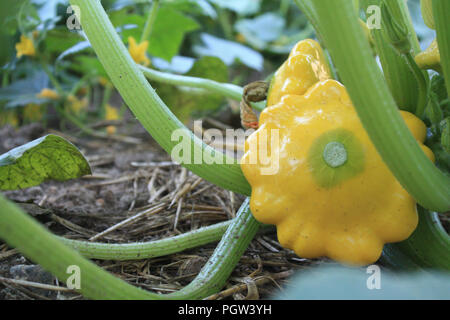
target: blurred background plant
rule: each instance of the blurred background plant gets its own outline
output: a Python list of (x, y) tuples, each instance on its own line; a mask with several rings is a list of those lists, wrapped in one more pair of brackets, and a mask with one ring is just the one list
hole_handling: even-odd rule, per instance
[[(159, 9), (150, 22), (148, 16), (155, 1), (145, 0), (109, 0), (102, 1), (113, 23), (136, 62), (160, 71), (211, 79), (216, 81), (244, 85), (254, 80), (265, 78), (276, 70), (297, 40), (315, 36), (312, 27), (291, 0), (276, 2), (265, 0), (228, 1), (216, 0), (158, 0)], [(20, 0), (11, 4), (3, 1), (1, 5), (2, 18), (1, 39), (3, 45), (1, 54), (0, 125), (10, 124), (15, 127), (32, 122), (40, 122), (45, 126), (61, 129), (69, 123), (87, 133), (92, 133), (87, 123), (104, 120), (112, 122), (120, 120), (126, 110), (109, 81), (105, 71), (95, 55), (83, 33), (70, 18), (72, 13), (67, 0)], [(227, 113), (238, 117), (238, 104), (229, 102), (222, 96), (197, 89), (164, 85), (151, 82), (166, 104), (175, 108), (173, 112), (184, 122), (197, 117), (216, 114), (231, 107)], [(105, 132), (112, 135), (116, 133), (116, 128), (105, 126)], [(66, 32), (69, 26), (74, 27), (71, 33)]]
[[(292, 0), (284, 0), (276, 2), (268, 0), (157, 0), (106, 0), (101, 2), (106, 9), (110, 18), (136, 62), (161, 72), (198, 77), (243, 86), (252, 81), (269, 78), (282, 63), (295, 43), (302, 39), (315, 37), (314, 29)], [(118, 125), (124, 125), (124, 118), (131, 118), (130, 113), (113, 87), (84, 34), (75, 21), (67, 0), (20, 0), (1, 2), (0, 55), (1, 77), (0, 100), (0, 127), (7, 124), (16, 127), (38, 121), (45, 127), (63, 131), (67, 128), (75, 128), (86, 134), (102, 138), (120, 138), (117, 134)], [(190, 120), (205, 117), (215, 118), (228, 125), (239, 127), (239, 102), (225, 99), (223, 95), (194, 88), (150, 82), (178, 118), (187, 124)], [(449, 107), (443, 78), (433, 71), (428, 71), (434, 74), (432, 84), (434, 95), (434, 104), (427, 108), (425, 119), (433, 134), (428, 143), (442, 161), (438, 161), (439, 166), (448, 172), (449, 154), (441, 145), (441, 138), (448, 131)], [(425, 25), (421, 13), (419, 0), (408, 0), (411, 16), (423, 50), (427, 48), (435, 38), (435, 31)], [(127, 134), (124, 127), (121, 132)]]
[[(158, 0), (106, 0), (101, 2), (106, 9), (110, 18), (136, 62), (160, 71), (198, 77), (242, 86), (252, 81), (269, 78), (283, 61), (295, 43), (302, 39), (315, 37), (313, 28), (292, 0), (284, 0), (276, 2), (267, 0)], [(2, 18), (0, 63), (1, 67), (0, 108), (0, 126), (7, 124), (15, 127), (32, 122), (40, 122), (47, 127), (63, 129), (69, 124), (88, 134), (110, 136), (116, 134), (116, 128), (110, 124), (118, 123), (128, 111), (109, 82), (105, 71), (95, 55), (88, 41), (74, 20), (67, 0), (21, 0), (13, 2), (3, 1), (0, 5)], [(223, 96), (202, 90), (151, 82), (159, 95), (182, 121), (187, 122), (191, 119), (206, 116), (220, 116), (223, 122), (238, 126), (238, 103), (226, 100)], [(412, 19), (424, 50), (435, 37), (435, 31), (427, 27), (422, 20), (419, 0), (408, 0)], [(427, 113), (429, 126), (446, 118), (448, 111), (441, 115)], [(88, 124), (104, 121), (104, 132), (94, 132)], [(434, 82), (435, 86), (443, 87), (443, 79), (436, 75)], [(156, 1), (158, 9), (151, 18), (151, 10)], [(434, 125), (441, 131), (446, 128), (442, 125)], [(438, 96), (440, 104), (447, 96)], [(68, 34), (67, 28), (74, 29)]]

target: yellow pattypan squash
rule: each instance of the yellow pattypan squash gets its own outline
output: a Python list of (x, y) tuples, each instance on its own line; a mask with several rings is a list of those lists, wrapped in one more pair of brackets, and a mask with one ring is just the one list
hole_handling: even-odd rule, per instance
[[(311, 39), (299, 43), (294, 49), (294, 53), (275, 75), (268, 99), (268, 107), (261, 113), (258, 130), (249, 137), (245, 144), (245, 153), (241, 161), (241, 169), (252, 187), (250, 206), (255, 219), (263, 223), (276, 225), (279, 242), (283, 247), (293, 249), (300, 257), (315, 258), (325, 256), (346, 264), (355, 265), (365, 265), (375, 262), (380, 256), (385, 243), (402, 241), (410, 236), (417, 226), (418, 220), (415, 201), (396, 180), (377, 152), (361, 123), (344, 86), (335, 80), (326, 79), (329, 72), (320, 47)], [(402, 117), (416, 139), (428, 156), (434, 160), (432, 152), (422, 144), (426, 136), (426, 125), (411, 113), (400, 111)]]

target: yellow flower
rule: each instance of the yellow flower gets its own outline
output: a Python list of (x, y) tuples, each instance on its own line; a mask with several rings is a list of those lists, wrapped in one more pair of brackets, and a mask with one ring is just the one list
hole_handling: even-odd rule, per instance
[[(116, 120), (120, 119), (119, 112), (118, 114), (118, 109), (108, 104), (106, 104), (105, 107), (105, 120)], [(106, 128), (107, 133), (110, 134), (110, 135), (115, 133), (116, 131), (116, 127), (112, 125), (111, 125)]]
[(34, 45), (32, 39), (29, 38), (23, 35), (21, 35), (21, 39), (19, 43), (16, 44), (17, 55), (18, 59), (24, 55), (29, 56), (35, 56), (36, 53)]
[(18, 127), (19, 123), (19, 120), (15, 111), (13, 110), (9, 110), (11, 111), (1, 111), (0, 114), (0, 126), (3, 126), (7, 124), (11, 125), (13, 127)]
[(246, 40), (245, 36), (241, 33), (240, 33), (236, 36), (236, 40), (239, 42), (244, 43), (246, 42)]
[(25, 106), (23, 113), (24, 120), (28, 121), (29, 122), (36, 122), (40, 121), (43, 117), (44, 113), (44, 109), (39, 105), (35, 104), (29, 104)]
[(69, 95), (67, 99), (68, 103), (68, 109), (73, 113), (78, 115), (79, 114), (83, 111), (87, 109), (88, 104), (88, 100), (86, 97), (82, 99), (79, 99), (73, 95)]
[(108, 78), (106, 77), (100, 77), (99, 76), (98, 81), (100, 84), (101, 85), (104, 87), (111, 85), (111, 84)]
[(149, 43), (147, 40), (139, 44), (138, 45), (136, 41), (133, 37), (129, 37), (128, 39), (129, 43), (129, 52), (131, 56), (136, 63), (145, 65), (146, 66), (150, 65), (150, 61), (148, 57), (147, 58), (146, 53)]
[(54, 100), (58, 100), (59, 98), (59, 94), (55, 91), (51, 89), (45, 88), (37, 95), (38, 98)]

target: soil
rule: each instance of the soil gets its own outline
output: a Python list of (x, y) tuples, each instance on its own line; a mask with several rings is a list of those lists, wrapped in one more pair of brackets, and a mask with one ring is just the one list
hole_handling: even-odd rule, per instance
[[(114, 243), (124, 243), (155, 240), (169, 237), (233, 218), (245, 197), (214, 186), (174, 163), (137, 122), (132, 121), (119, 129), (130, 137), (141, 140), (139, 144), (85, 136), (71, 135), (44, 129), (38, 124), (26, 125), (17, 130), (7, 126), (0, 129), (0, 154), (49, 133), (59, 134), (75, 144), (88, 159), (93, 171), (92, 176), (61, 183), (49, 182), (24, 190), (3, 192), (9, 199), (21, 204), (25, 210), (55, 234), (73, 239), (86, 240), (153, 205), (164, 203), (164, 210), (155, 215), (150, 215), (104, 235), (95, 241)], [(257, 235), (241, 259), (224, 289), (229, 289), (214, 299), (247, 299), (270, 298), (283, 286), (293, 271), (310, 267), (324, 261), (301, 259), (291, 251), (284, 249), (277, 243), (274, 229)], [(134, 261), (95, 261), (99, 266), (130, 283), (155, 292), (166, 293), (182, 288), (195, 278), (210, 257), (217, 243), (208, 245), (163, 257)], [(0, 241), (0, 277), (50, 285), (58, 284), (57, 279)], [(0, 299), (84, 299), (78, 293), (40, 289), (14, 282), (0, 281)], [(187, 183), (196, 186), (182, 197), (182, 205), (170, 204), (176, 195)], [(249, 280), (257, 285), (247, 285)]]

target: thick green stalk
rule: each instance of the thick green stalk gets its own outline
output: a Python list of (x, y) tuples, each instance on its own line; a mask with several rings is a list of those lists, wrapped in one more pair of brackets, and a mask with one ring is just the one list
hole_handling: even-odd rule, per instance
[(154, 241), (122, 244), (98, 243), (60, 238), (59, 239), (61, 242), (77, 251), (86, 258), (104, 260), (116, 260), (121, 261), (141, 259), (146, 259), (164, 256), (200, 246), (206, 244), (219, 241), (231, 223), (230, 220), (225, 222), (202, 228), (173, 237)]
[[(81, 13), (81, 23), (86, 34), (112, 82), (137, 118), (157, 142), (171, 155), (173, 147), (180, 146), (180, 142), (185, 142), (187, 146), (184, 154), (174, 154), (176, 160), (199, 176), (221, 187), (239, 193), (249, 195), (251, 190), (250, 186), (243, 175), (239, 164), (233, 159), (205, 144), (189, 130), (175, 117), (149, 84), (132, 59), (124, 45), (121, 41), (103, 8), (98, 0), (71, 0), (71, 4), (79, 6)], [(208, 165), (201, 159), (211, 159)], [(187, 159), (181, 160), (184, 155)]]
[[(415, 113), (417, 102), (419, 95), (418, 85), (415, 77), (405, 59), (397, 53), (395, 49), (389, 44), (386, 33), (386, 29), (384, 25), (379, 29), (371, 29), (372, 38), (374, 39), (375, 49), (380, 59), (386, 81), (397, 105), (400, 109)], [(403, 0), (392, 0), (386, 2), (395, 19), (402, 19), (409, 30), (410, 36), (410, 43), (414, 53), (419, 53), (420, 47), (414, 29), (413, 30), (410, 17), (406, 4)], [(364, 11), (367, 12), (367, 8), (372, 5), (381, 6), (382, 0), (362, 0)]]
[(441, 63), (445, 79), (448, 96), (450, 97), (450, 25), (448, 21), (448, 17), (450, 10), (450, 1), (446, 0), (433, 0), (432, 3), (433, 12), (433, 16), (435, 21), (437, 36), (439, 50), (441, 59)]
[[(436, 213), (431, 213), (420, 207), (418, 208), (419, 218), (419, 223), (418, 227), (408, 239), (402, 242), (386, 245), (383, 252), (384, 260), (390, 264), (396, 266), (400, 260), (403, 267), (413, 268), (417, 267), (428, 268), (435, 268), (450, 271), (450, 237), (442, 226)], [(407, 262), (406, 267), (404, 261)]]
[(323, 39), (332, 56), (364, 127), (383, 159), (402, 186), (424, 207), (433, 211), (444, 212), (450, 210), (450, 179), (437, 169), (424, 153), (400, 116), (394, 100), (372, 55), (370, 47), (365, 38), (350, 0), (330, 0), (312, 1), (303, 0), (313, 7), (319, 19)]
[(418, 210), (419, 214), (419, 224), (413, 235), (405, 241), (392, 245), (394, 246), (398, 246), (402, 251), (412, 258), (413, 261), (425, 268), (436, 268), (450, 271), (450, 237), (445, 230), (439, 220), (438, 214), (429, 212), (419, 206)]
[(72, 274), (67, 272), (70, 266), (77, 266), (80, 271), (81, 287), (79, 291), (87, 298), (96, 299), (201, 299), (219, 291), (225, 284), (232, 271), (258, 230), (261, 225), (253, 218), (249, 208), (248, 200), (241, 206), (236, 218), (230, 224), (224, 236), (211, 257), (199, 274), (189, 285), (177, 292), (165, 295), (151, 293), (135, 287), (113, 276), (83, 257), (79, 253), (63, 244), (58, 238), (49, 232), (45, 228), (24, 212), (16, 205), (6, 199), (0, 193), (0, 238), (6, 241), (11, 246), (16, 248), (29, 259), (39, 264), (54, 275), (61, 281), (65, 282)]
[(152, 6), (149, 13), (144, 29), (142, 33), (141, 39), (141, 43), (147, 40), (149, 40), (154, 24), (156, 20), (158, 10), (159, 6), (159, 1), (161, 0), (153, 0)]
[(428, 76), (424, 78), (423, 72), (418, 66), (415, 61), (411, 54), (407, 54), (403, 56), (406, 61), (408, 66), (414, 75), (414, 77), (416, 80), (418, 96), (417, 99), (416, 107), (414, 112), (417, 117), (422, 118), (424, 114), (428, 101), (428, 94), (429, 80)]

